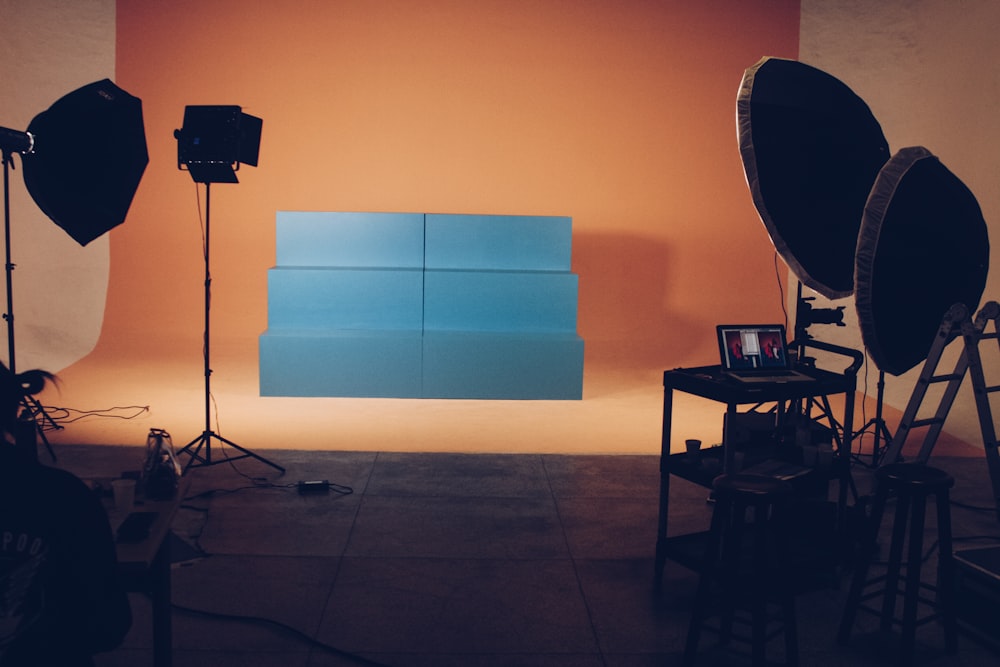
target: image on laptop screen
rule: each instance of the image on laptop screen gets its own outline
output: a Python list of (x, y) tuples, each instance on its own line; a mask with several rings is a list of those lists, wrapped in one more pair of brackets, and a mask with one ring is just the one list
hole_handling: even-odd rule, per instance
[(727, 371), (754, 370), (779, 370), (788, 368), (788, 361), (785, 346), (785, 333), (783, 325), (719, 325), (717, 328), (722, 366)]

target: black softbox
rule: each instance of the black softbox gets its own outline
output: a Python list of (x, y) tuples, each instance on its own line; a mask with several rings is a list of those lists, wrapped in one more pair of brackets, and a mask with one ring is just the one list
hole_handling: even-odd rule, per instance
[(777, 251), (802, 283), (829, 298), (842, 298), (852, 294), (855, 245), (865, 202), (881, 166), (889, 159), (889, 149), (880, 127), (866, 103), (839, 80), (822, 71), (796, 61), (766, 57), (746, 70), (737, 96), (737, 124), (739, 148), (753, 201)]
[(924, 361), (947, 311), (958, 302), (975, 312), (984, 291), (989, 265), (989, 242), (987, 226), (976, 198), (965, 184), (924, 147), (912, 147), (899, 150), (881, 170), (866, 204), (858, 238), (855, 275), (855, 300), (863, 342), (879, 369), (896, 376)]
[(31, 196), (42, 211), (81, 245), (85, 245), (124, 221), (148, 161), (141, 100), (127, 93), (109, 80), (105, 79), (72, 91), (33, 119), (27, 131), (33, 138), (33, 149), (22, 156), (25, 184)]

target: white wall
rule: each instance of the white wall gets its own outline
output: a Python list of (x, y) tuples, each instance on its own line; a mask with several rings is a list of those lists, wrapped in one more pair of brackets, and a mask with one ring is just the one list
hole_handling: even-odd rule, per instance
[[(38, 209), (24, 186), (19, 155), (14, 157), (10, 180), (11, 210), (11, 261), (16, 265), (11, 282), (14, 288), (13, 310), (16, 341), (15, 359), (18, 370), (39, 367), (56, 372), (89, 353), (97, 342), (103, 317), (109, 267), (109, 245), (106, 235), (82, 248)], [(3, 37), (0, 41), (0, 126), (19, 131), (26, 130), (32, 119), (65, 94), (94, 81), (114, 77), (115, 55), (115, 0), (0, 0), (0, 23), (3, 27)], [(0, 358), (9, 359), (5, 327), (1, 327)], [(5, 298), (0, 298), (3, 312), (8, 313)], [(1, 283), (6, 285), (6, 272)]]
[[(922, 145), (931, 151), (974, 192), (994, 239), (1000, 222), (1000, 123), (997, 116), (1000, 105), (1000, 45), (995, 36), (1000, 23), (1000, 2), (987, 0), (801, 0), (800, 60), (839, 78), (865, 100), (880, 123), (893, 153), (904, 147)], [(946, 423), (945, 430), (973, 444), (982, 443), (974, 400), (967, 379)], [(831, 303), (819, 298), (814, 306), (845, 305), (851, 326), (846, 329), (812, 327), (817, 338), (862, 349), (852, 298)], [(887, 376), (885, 403), (901, 409), (906, 406), (920, 371), (920, 366), (899, 377)], [(994, 271), (989, 277), (983, 300), (1000, 300), (1000, 276)], [(952, 369), (961, 345), (953, 342), (939, 367), (943, 371)], [(985, 355), (988, 382), (1000, 383), (1000, 365)], [(877, 369), (869, 364), (869, 395), (876, 395)], [(924, 408), (935, 409), (937, 404), (927, 399)]]

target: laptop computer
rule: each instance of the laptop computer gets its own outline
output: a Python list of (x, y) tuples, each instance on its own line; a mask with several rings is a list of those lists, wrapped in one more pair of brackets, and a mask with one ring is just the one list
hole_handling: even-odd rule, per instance
[(741, 382), (761, 382), (768, 383), (814, 381), (813, 377), (790, 368), (784, 324), (766, 324), (764, 325), (720, 325), (716, 326), (722, 370), (725, 374)]

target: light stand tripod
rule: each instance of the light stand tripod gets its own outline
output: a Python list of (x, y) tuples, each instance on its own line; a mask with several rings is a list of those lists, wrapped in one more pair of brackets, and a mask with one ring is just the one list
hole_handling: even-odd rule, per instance
[[(843, 326), (843, 306), (833, 310), (829, 309), (814, 309), (811, 304), (812, 297), (802, 297), (802, 282), (798, 285), (796, 321), (796, 340), (806, 341), (812, 337), (808, 334), (808, 327), (814, 323), (834, 324), (838, 326)], [(852, 433), (851, 441), (855, 440), (871, 429), (874, 434), (872, 457), (872, 467), (877, 467), (882, 457), (885, 453), (885, 448), (880, 448), (883, 442), (886, 448), (893, 438), (883, 417), (883, 406), (885, 382), (885, 373), (880, 368), (877, 390), (876, 415), (857, 431)]]
[[(209, 235), (211, 230), (212, 186), (211, 182), (205, 182), (205, 430), (196, 438), (183, 447), (177, 454), (186, 454), (191, 457), (184, 469), (195, 467), (211, 466), (220, 463), (248, 458), (253, 458), (282, 472), (286, 472), (284, 468), (228, 440), (212, 430), (212, 390), (211, 386), (212, 372), (210, 349), (211, 342), (210, 315), (212, 296), (212, 275), (209, 265)], [(212, 460), (212, 439), (230, 446), (241, 454), (234, 456), (229, 456)]]
[[(282, 472), (286, 471), (283, 467), (254, 453), (215, 433), (211, 428), (211, 395), (210, 380), (211, 376), (210, 355), (210, 311), (211, 289), (210, 256), (210, 190), (211, 182), (205, 181), (206, 201), (204, 255), (205, 264), (204, 299), (204, 390), (205, 428), (202, 434), (183, 447), (177, 454), (187, 454), (191, 457), (184, 469), (214, 465), (220, 463), (248, 458), (253, 458)], [(212, 460), (212, 443), (213, 439), (231, 447), (241, 453), (236, 456)]]
[[(878, 467), (893, 437), (887, 426), (883, 416), (883, 409), (885, 382), (885, 373), (880, 368), (877, 386), (876, 413), (875, 417), (871, 419), (853, 435), (856, 439), (872, 428), (874, 437), (871, 463), (872, 467)], [(880, 449), (880, 443), (884, 443), (885, 447)]]
[[(0, 127), (0, 143), (4, 173), (4, 213), (6, 248), (7, 311), (4, 317), (8, 324), (9, 370), (16, 375), (12, 278), (9, 186), (12, 152), (20, 153), (27, 191), (43, 213), (83, 246), (124, 221), (148, 161), (140, 99), (129, 94), (106, 78), (84, 86), (65, 95), (35, 117), (24, 132)], [(39, 434), (43, 440), (52, 459), (56, 458), (43, 432), (43, 422), (52, 428), (61, 429), (38, 402), (24, 391), (22, 386), (17, 442), (35, 451)]]
[[(2, 317), (7, 323), (8, 345), (8, 365), (11, 375), (16, 377), (15, 336), (13, 302), (13, 272), (15, 265), (12, 261), (11, 244), (10, 193), (9, 174), (12, 156), (11, 152), (4, 147), (0, 158), (3, 162), (4, 178), (4, 214), (6, 293), (6, 311)], [(58, 429), (63, 428), (55, 423), (37, 400), (31, 395), (23, 394), (20, 400), (22, 408), (20, 418), (25, 422), (30, 422), (34, 425), (33, 432), (19, 431), (17, 445), (34, 451), (36, 443), (32, 436), (40, 436), (53, 462), (57, 460), (54, 450), (45, 435), (39, 420), (46, 422), (52, 427)], [(19, 442), (23, 438), (27, 438), (27, 442)]]

